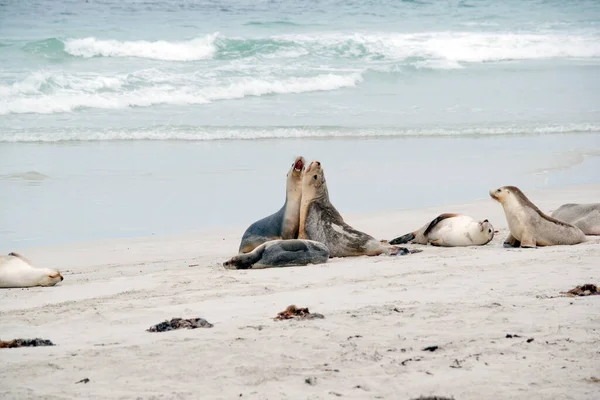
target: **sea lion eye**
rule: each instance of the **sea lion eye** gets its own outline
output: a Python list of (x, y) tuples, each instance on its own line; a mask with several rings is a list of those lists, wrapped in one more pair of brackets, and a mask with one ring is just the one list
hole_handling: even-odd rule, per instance
[(488, 233), (491, 233), (492, 232), (491, 229), (488, 229)]
[(315, 174), (313, 178), (316, 180), (317, 180), (318, 176), (316, 175)]

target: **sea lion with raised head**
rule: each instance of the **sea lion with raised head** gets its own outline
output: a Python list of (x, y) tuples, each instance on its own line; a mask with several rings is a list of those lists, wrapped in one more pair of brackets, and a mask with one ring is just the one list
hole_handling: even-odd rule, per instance
[(585, 234), (578, 228), (565, 222), (560, 221), (545, 214), (526, 197), (521, 190), (514, 186), (505, 186), (489, 192), (492, 198), (502, 204), (510, 232), (504, 243), (506, 247), (522, 247), (529, 248), (539, 246), (566, 245), (573, 245), (586, 241)]
[(292, 239), (288, 240), (275, 240), (266, 242), (257, 247), (252, 251), (248, 253), (235, 256), (223, 264), (226, 269), (260, 269), (276, 267), (303, 266), (309, 264), (316, 264), (328, 262), (329, 254), (329, 249), (324, 244), (309, 240)]
[(465, 215), (446, 213), (440, 215), (415, 232), (409, 233), (394, 239), (389, 242), (391, 244), (401, 244), (410, 242), (423, 245), (430, 244), (435, 246), (454, 247), (485, 245), (493, 239), (494, 235), (494, 229), (491, 223), (487, 219), (483, 221), (477, 221), (470, 217)]
[(330, 257), (341, 257), (366, 255), (373, 256), (382, 254), (393, 255), (401, 255), (409, 253), (408, 249), (400, 247), (387, 245), (367, 234), (356, 230), (347, 224), (334, 206), (330, 202), (327, 186), (323, 169), (319, 161), (312, 161), (305, 171), (302, 183), (302, 202), (300, 212), (299, 238), (313, 240), (323, 243), (329, 248)]
[(281, 209), (275, 213), (255, 222), (249, 226), (243, 235), (239, 249), (240, 254), (250, 252), (263, 243), (271, 240), (282, 239), (296, 239), (298, 236), (300, 207), (302, 192), (302, 175), (305, 165), (305, 159), (302, 157), (297, 157), (291, 167), (287, 174), (286, 193), (286, 197), (285, 202)]
[(0, 256), (0, 288), (22, 288), (40, 286), (53, 286), (62, 281), (63, 277), (57, 270), (46, 268), (35, 268), (28, 259), (16, 253), (10, 253), (6, 256)]
[(587, 235), (600, 235), (600, 203), (580, 204), (571, 204), (564, 204), (552, 213), (552, 217), (575, 226), (582, 230)]

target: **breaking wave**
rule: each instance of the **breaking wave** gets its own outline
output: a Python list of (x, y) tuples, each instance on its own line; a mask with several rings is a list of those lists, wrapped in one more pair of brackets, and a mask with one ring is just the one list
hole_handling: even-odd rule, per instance
[(202, 84), (197, 82), (193, 85), (187, 84), (181, 76), (163, 78), (167, 82), (161, 82), (161, 73), (152, 69), (153, 73), (146, 73), (110, 77), (40, 73), (34, 73), (22, 81), (7, 85), (0, 85), (0, 111), (0, 115), (30, 113), (46, 114), (68, 112), (83, 108), (120, 109), (131, 107), (145, 107), (164, 104), (181, 105), (204, 104), (220, 100), (240, 99), (249, 96), (327, 91), (354, 86), (363, 80), (361, 74), (323, 74), (310, 77), (302, 77), (263, 79), (255, 78), (237, 78), (227, 83), (215, 84)]
[(375, 128), (330, 126), (251, 127), (241, 126), (236, 127), (196, 126), (156, 126), (146, 129), (106, 129), (102, 130), (70, 129), (63, 128), (53, 131), (46, 129), (4, 132), (0, 137), (0, 142), (58, 142), (81, 141), (152, 140), (162, 141), (166, 140), (195, 141), (236, 140), (317, 138), (322, 139), (334, 138), (419, 137), (454, 136), (488, 136), (566, 134), (575, 133), (600, 133), (600, 124), (586, 123), (576, 123), (561, 125), (556, 124), (538, 125), (527, 125), (449, 128)]
[(600, 39), (595, 35), (516, 33), (435, 32), (419, 33), (324, 33), (295, 34), (248, 38), (228, 37), (215, 33), (185, 41), (151, 41), (141, 40), (127, 41), (98, 39), (93, 37), (65, 39), (53, 38), (30, 43), (24, 46), (27, 51), (39, 53), (49, 57), (62, 54), (75, 57), (132, 57), (170, 61), (193, 61), (213, 59), (235, 59), (267, 56), (271, 54), (314, 57), (400, 61), (415, 58), (421, 60), (444, 60), (461, 63), (468, 63), (559, 58), (591, 58), (600, 57)]

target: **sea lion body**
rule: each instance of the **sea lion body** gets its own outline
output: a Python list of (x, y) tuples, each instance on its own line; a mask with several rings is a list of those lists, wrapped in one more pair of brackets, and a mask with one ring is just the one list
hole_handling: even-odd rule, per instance
[(592, 203), (588, 204), (564, 204), (552, 213), (552, 217), (559, 220), (570, 224), (579, 228), (587, 235), (600, 235), (600, 203)]
[(301, 186), (302, 173), (304, 169), (305, 161), (303, 157), (297, 157), (287, 175), (286, 192), (286, 197), (285, 202), (281, 209), (275, 213), (255, 222), (249, 226), (243, 235), (238, 252), (241, 254), (250, 252), (263, 243), (271, 240), (282, 239), (293, 239), (298, 238), (299, 218), (302, 190)]
[(510, 232), (504, 244), (510, 247), (528, 247), (562, 245), (573, 245), (586, 241), (585, 234), (578, 228), (565, 222), (560, 221), (545, 214), (528, 199), (516, 186), (505, 186), (489, 192), (491, 197), (502, 204)]
[(0, 288), (22, 288), (40, 286), (53, 286), (62, 281), (63, 277), (57, 270), (46, 268), (34, 268), (29, 260), (22, 256), (16, 253), (10, 253), (6, 256), (0, 256)]
[(224, 266), (229, 269), (260, 269), (277, 267), (300, 266), (323, 263), (327, 262), (329, 255), (329, 249), (324, 244), (314, 241), (308, 240), (293, 239), (289, 240), (275, 240), (266, 242), (257, 247), (252, 251), (245, 254), (239, 254), (224, 263)]
[(401, 236), (388, 242), (393, 245), (411, 242), (424, 245), (431, 244), (435, 246), (454, 247), (484, 245), (490, 242), (494, 236), (494, 228), (488, 220), (481, 221), (477, 221), (470, 217), (463, 215), (446, 213), (440, 215), (417, 231)]
[(356, 230), (347, 224), (335, 207), (331, 204), (323, 170), (319, 161), (312, 161), (305, 171), (302, 186), (302, 203), (300, 211), (300, 217), (299, 238), (313, 240), (323, 243), (329, 248), (330, 257), (341, 257), (366, 255), (373, 256), (383, 254), (395, 255), (401, 252), (406, 255), (407, 249), (384, 244), (367, 234)]

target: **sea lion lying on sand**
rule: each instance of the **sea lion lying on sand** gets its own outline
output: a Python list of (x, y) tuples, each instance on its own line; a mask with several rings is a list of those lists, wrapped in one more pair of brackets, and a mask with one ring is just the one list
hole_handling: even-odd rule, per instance
[(586, 235), (600, 235), (600, 203), (592, 203), (588, 204), (564, 204), (552, 213), (552, 217), (580, 228)]
[(494, 235), (494, 229), (487, 219), (483, 221), (476, 221), (471, 217), (463, 215), (446, 213), (440, 215), (415, 232), (409, 233), (394, 239), (389, 242), (391, 244), (401, 244), (410, 242), (425, 245), (429, 243), (435, 246), (455, 247), (464, 246), (485, 245), (493, 239)]
[(302, 181), (302, 200), (300, 212), (299, 238), (313, 240), (323, 243), (329, 248), (330, 257), (341, 257), (366, 255), (373, 256), (383, 254), (394, 255), (410, 253), (408, 249), (400, 247), (387, 245), (367, 234), (356, 230), (347, 224), (330, 201), (323, 169), (319, 161), (312, 161), (305, 171)]
[(249, 253), (243, 254), (239, 254), (222, 264), (228, 269), (259, 269), (277, 267), (300, 266), (311, 264), (326, 263), (329, 257), (329, 249), (324, 244), (309, 240), (292, 239), (290, 240), (275, 240), (266, 242), (259, 246)]
[(505, 186), (489, 192), (492, 198), (502, 204), (506, 217), (510, 233), (503, 245), (509, 247), (528, 247), (577, 244), (586, 241), (585, 234), (578, 228), (565, 222), (560, 221), (545, 214), (526, 197), (521, 190), (514, 186)]
[(302, 194), (301, 181), (302, 175), (305, 165), (305, 161), (303, 157), (297, 157), (291, 167), (287, 174), (286, 193), (286, 198), (283, 207), (277, 212), (251, 224), (243, 234), (238, 253), (247, 253), (253, 250), (258, 246), (268, 241), (278, 239), (296, 239), (298, 236), (300, 207)]
[(17, 253), (9, 253), (8, 256), (0, 256), (0, 288), (22, 288), (40, 286), (53, 286), (62, 281), (63, 277), (57, 270), (46, 268), (34, 268), (29, 260)]

